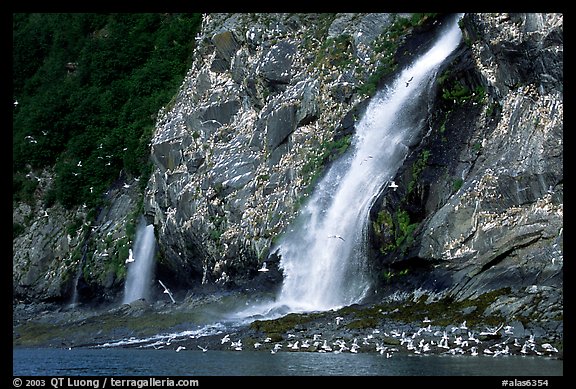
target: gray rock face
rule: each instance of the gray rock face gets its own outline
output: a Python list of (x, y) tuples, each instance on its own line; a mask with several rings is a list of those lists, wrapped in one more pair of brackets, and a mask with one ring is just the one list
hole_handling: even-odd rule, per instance
[[(398, 208), (407, 210), (416, 229), (413, 242), (398, 249), (404, 256), (393, 250), (380, 259), (399, 268), (411, 267), (410, 263), (428, 264), (421, 271), (436, 282), (418, 291), (432, 296), (447, 295), (460, 299), (477, 297), (489, 291), (509, 288), (511, 292), (494, 310), (508, 317), (538, 318), (542, 320), (562, 317), (563, 255), (563, 139), (562, 46), (562, 15), (500, 15), (472, 14), (464, 18), (465, 35), (472, 40), (470, 50), (475, 65), (464, 71), (454, 72), (461, 82), (475, 79), (487, 94), (482, 102), (472, 99), (451, 106), (438, 126), (443, 125), (444, 135), (436, 127), (414, 152), (411, 160), (396, 179), (404, 184), (397, 193), (390, 193), (384, 197), (372, 214), (393, 214)], [(424, 151), (432, 156), (426, 168), (415, 178), (414, 167)], [(449, 156), (444, 152), (453, 130), (463, 138), (454, 137)], [(391, 243), (391, 237), (380, 233), (380, 239)], [(396, 221), (387, 227), (400, 228)], [(526, 294), (526, 290), (534, 290), (533, 294)], [(408, 194), (409, 184), (414, 189)]]
[[(125, 262), (134, 237), (127, 233), (128, 226), (133, 223), (139, 195), (136, 180), (129, 184), (120, 184), (109, 190), (106, 195), (109, 205), (103, 208), (94, 221), (90, 219), (86, 209), (82, 206), (75, 210), (66, 210), (57, 204), (45, 210), (39, 203), (33, 207), (21, 205), (13, 210), (13, 222), (23, 224), (28, 220), (30, 224), (24, 233), (15, 237), (13, 241), (13, 290), (15, 299), (28, 302), (37, 301), (57, 301), (68, 304), (72, 303), (77, 289), (76, 299), (98, 302), (114, 300), (122, 289), (125, 272)], [(43, 192), (48, 188), (52, 179), (52, 174), (45, 170), (39, 177), (39, 191)]]
[(535, 85), (539, 88), (547, 89), (551, 91), (563, 92), (563, 17), (557, 14), (528, 13), (530, 14), (506, 14), (490, 15), (474, 14), (470, 15), (469, 20), (475, 27), (468, 29), (472, 39), (477, 39), (473, 48), (477, 60), (476, 64), (490, 85), (499, 96), (504, 96), (508, 91), (526, 83)]
[(354, 50), (333, 55), (349, 55), (350, 59), (340, 67), (326, 68), (322, 44), (328, 38), (323, 26), (334, 26), (328, 36), (334, 38), (346, 31), (351, 34), (360, 31), (356, 44), (368, 50), (369, 46), (390, 24), (378, 24), (376, 19), (394, 20), (393, 15), (356, 15), (349, 20), (338, 16), (309, 14), (299, 15), (280, 15), (247, 14), (225, 15), (214, 14), (206, 17), (191, 71), (184, 81), (174, 107), (161, 117), (152, 143), (152, 156), (156, 169), (146, 191), (145, 208), (157, 227), (163, 267), (183, 286), (199, 284), (240, 284), (254, 277), (260, 264), (266, 257), (274, 237), (281, 233), (293, 217), (312, 173), (306, 170), (308, 161), (320, 155), (323, 145), (332, 140), (342, 119), (364, 97), (354, 92), (361, 79), (349, 75), (370, 72), (380, 57), (375, 53), (361, 61)]
[(296, 53), (296, 49), (293, 43), (281, 41), (270, 48), (259, 62), (256, 71), (258, 75), (262, 77), (272, 85), (281, 84), (288, 84), (292, 77), (292, 68), (293, 58)]

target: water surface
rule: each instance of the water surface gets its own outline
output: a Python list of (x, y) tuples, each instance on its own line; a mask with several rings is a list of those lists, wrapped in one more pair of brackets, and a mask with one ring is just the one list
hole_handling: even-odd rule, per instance
[(488, 356), (412, 355), (395, 355), (389, 359), (380, 354), (366, 353), (348, 353), (280, 352), (274, 353), (250, 351), (213, 351), (185, 350), (179, 351), (129, 348), (81, 349), (17, 348), (13, 350), (13, 375), (18, 376), (499, 376), (514, 377), (537, 376), (563, 376), (563, 361), (541, 357), (517, 356), (492, 357)]

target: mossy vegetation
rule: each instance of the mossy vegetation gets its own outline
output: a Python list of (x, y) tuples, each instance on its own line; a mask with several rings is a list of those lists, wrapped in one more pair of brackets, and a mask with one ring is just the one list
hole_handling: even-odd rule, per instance
[(344, 154), (351, 144), (352, 135), (348, 135), (338, 139), (334, 139), (327, 141), (320, 145), (319, 150), (314, 152), (306, 161), (302, 168), (302, 174), (307, 185), (311, 189), (324, 170), (325, 166), (339, 157)]
[(413, 233), (419, 224), (411, 222), (408, 212), (404, 210), (397, 211), (397, 226), (398, 226), (396, 234), (396, 247), (402, 246), (403, 244), (408, 245), (412, 243), (413, 239)]
[(349, 34), (343, 34), (336, 37), (326, 39), (322, 44), (320, 49), (317, 54), (315, 59), (311, 66), (321, 69), (330, 69), (333, 67), (340, 69), (351, 65), (354, 60), (352, 38)]
[(428, 295), (423, 295), (416, 302), (411, 301), (388, 304), (380, 304), (367, 308), (351, 306), (340, 309), (337, 313), (348, 318), (349, 322), (346, 326), (350, 329), (361, 329), (374, 328), (382, 324), (384, 320), (397, 321), (401, 323), (417, 323), (427, 317), (437, 326), (457, 325), (466, 320), (468, 325), (472, 326), (479, 325), (497, 325), (504, 322), (504, 318), (499, 315), (484, 315), (485, 310), (500, 297), (510, 293), (510, 288), (503, 288), (483, 294), (476, 298), (460, 301), (456, 301), (449, 297), (433, 302), (427, 303)]
[(322, 313), (307, 313), (299, 314), (294, 312), (283, 317), (272, 320), (256, 320), (249, 325), (251, 329), (262, 332), (268, 335), (268, 336), (282, 339), (281, 334), (282, 334), (294, 329), (295, 327), (304, 325), (322, 316)]
[[(510, 288), (504, 288), (485, 293), (476, 298), (460, 301), (448, 297), (432, 302), (426, 302), (429, 296), (423, 295), (416, 301), (404, 301), (400, 303), (378, 304), (367, 307), (356, 305), (344, 307), (334, 312), (291, 314), (272, 320), (258, 320), (250, 324), (250, 328), (272, 337), (277, 341), (283, 339), (281, 335), (313, 325), (314, 321), (322, 320), (326, 321), (326, 315), (345, 317), (346, 321), (345, 328), (352, 330), (358, 330), (376, 328), (383, 326), (387, 323), (394, 322), (407, 324), (412, 323), (419, 323), (427, 316), (435, 326), (457, 325), (465, 321), (471, 326), (477, 326), (484, 325), (488, 326), (497, 325), (504, 322), (504, 318), (497, 314), (489, 315), (483, 315), (487, 308), (496, 301), (499, 297), (510, 293)], [(398, 271), (395, 276), (406, 275), (408, 270)]]
[(397, 271), (389, 270), (382, 272), (381, 277), (385, 283), (392, 283), (398, 277), (400, 277), (405, 276), (409, 274), (409, 269), (402, 269), (404, 270)]
[[(380, 241), (380, 245), (379, 249), (380, 253), (386, 255), (395, 251), (405, 252), (414, 241), (414, 235), (420, 225), (421, 219), (416, 215), (412, 214), (408, 211), (410, 207), (410, 198), (413, 197), (423, 173), (428, 166), (428, 162), (432, 154), (429, 149), (423, 149), (411, 165), (411, 177), (408, 183), (406, 192), (394, 209), (392, 213), (385, 209), (381, 209), (378, 213), (376, 219), (372, 223), (372, 229)], [(384, 272), (381, 277), (387, 282), (391, 282), (392, 277), (387, 277)]]
[(420, 179), (422, 173), (426, 167), (431, 154), (430, 150), (423, 150), (418, 158), (412, 166), (412, 178), (408, 185), (408, 194), (412, 193), (414, 189), (416, 184)]
[(358, 89), (358, 93), (368, 96), (371, 96), (375, 94), (377, 86), (381, 79), (395, 71), (397, 67), (396, 53), (404, 37), (416, 26), (420, 26), (438, 14), (433, 13), (415, 13), (406, 18), (398, 16), (391, 25), (389, 29), (380, 36), (374, 43), (374, 51), (378, 58), (375, 70), (368, 76), (363, 84)]
[(447, 69), (437, 78), (437, 83), (442, 93), (441, 96), (444, 101), (456, 105), (460, 105), (465, 103), (471, 101), (477, 104), (485, 104), (487, 101), (487, 96), (485, 88), (481, 85), (477, 85), (472, 89), (463, 82), (455, 77), (451, 69)]
[(196, 320), (195, 316), (188, 312), (175, 312), (168, 314), (153, 312), (144, 312), (136, 315), (124, 315), (120, 313), (109, 313), (92, 317), (64, 325), (50, 322), (29, 322), (18, 327), (18, 338), (14, 340), (13, 345), (18, 346), (59, 345), (64, 342), (70, 342), (85, 344), (97, 334), (103, 339), (112, 339), (121, 338), (128, 335), (136, 337), (146, 337), (167, 331), (171, 328)]
[(462, 178), (458, 177), (454, 179), (452, 185), (452, 190), (455, 192), (459, 190), (463, 185), (464, 181)]
[[(409, 213), (405, 210), (400, 208), (392, 214), (384, 209), (379, 212), (376, 220), (372, 224), (374, 232), (377, 236), (389, 235), (389, 239), (383, 239), (383, 244), (379, 249), (380, 253), (384, 255), (399, 249), (405, 248), (411, 244), (414, 239), (413, 234), (420, 224), (417, 222), (412, 222)], [(383, 273), (382, 277), (388, 281), (392, 278), (390, 277), (386, 277)]]

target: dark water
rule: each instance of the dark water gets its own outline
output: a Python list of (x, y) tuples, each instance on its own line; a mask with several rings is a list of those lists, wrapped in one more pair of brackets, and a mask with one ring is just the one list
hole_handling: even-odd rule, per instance
[(514, 377), (537, 376), (563, 376), (563, 361), (540, 357), (520, 356), (503, 356), (494, 358), (489, 356), (413, 355), (395, 355), (389, 358), (379, 354), (357, 353), (344, 353), (278, 352), (274, 354), (266, 352), (242, 351), (210, 351), (205, 352), (184, 350), (177, 352), (172, 350), (132, 349), (115, 348), (101, 349), (36, 349), (18, 348), (13, 350), (13, 376), (20, 376), (499, 376)]

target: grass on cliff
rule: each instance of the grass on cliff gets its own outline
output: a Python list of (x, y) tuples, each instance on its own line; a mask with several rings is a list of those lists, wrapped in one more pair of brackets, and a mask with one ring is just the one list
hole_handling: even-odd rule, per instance
[(250, 328), (256, 331), (263, 332), (273, 339), (271, 341), (278, 341), (282, 339), (282, 334), (294, 329), (294, 328), (305, 325), (305, 324), (320, 318), (323, 316), (323, 313), (304, 313), (300, 314), (296, 313), (292, 313), (277, 319), (271, 320), (256, 320), (250, 324)]

